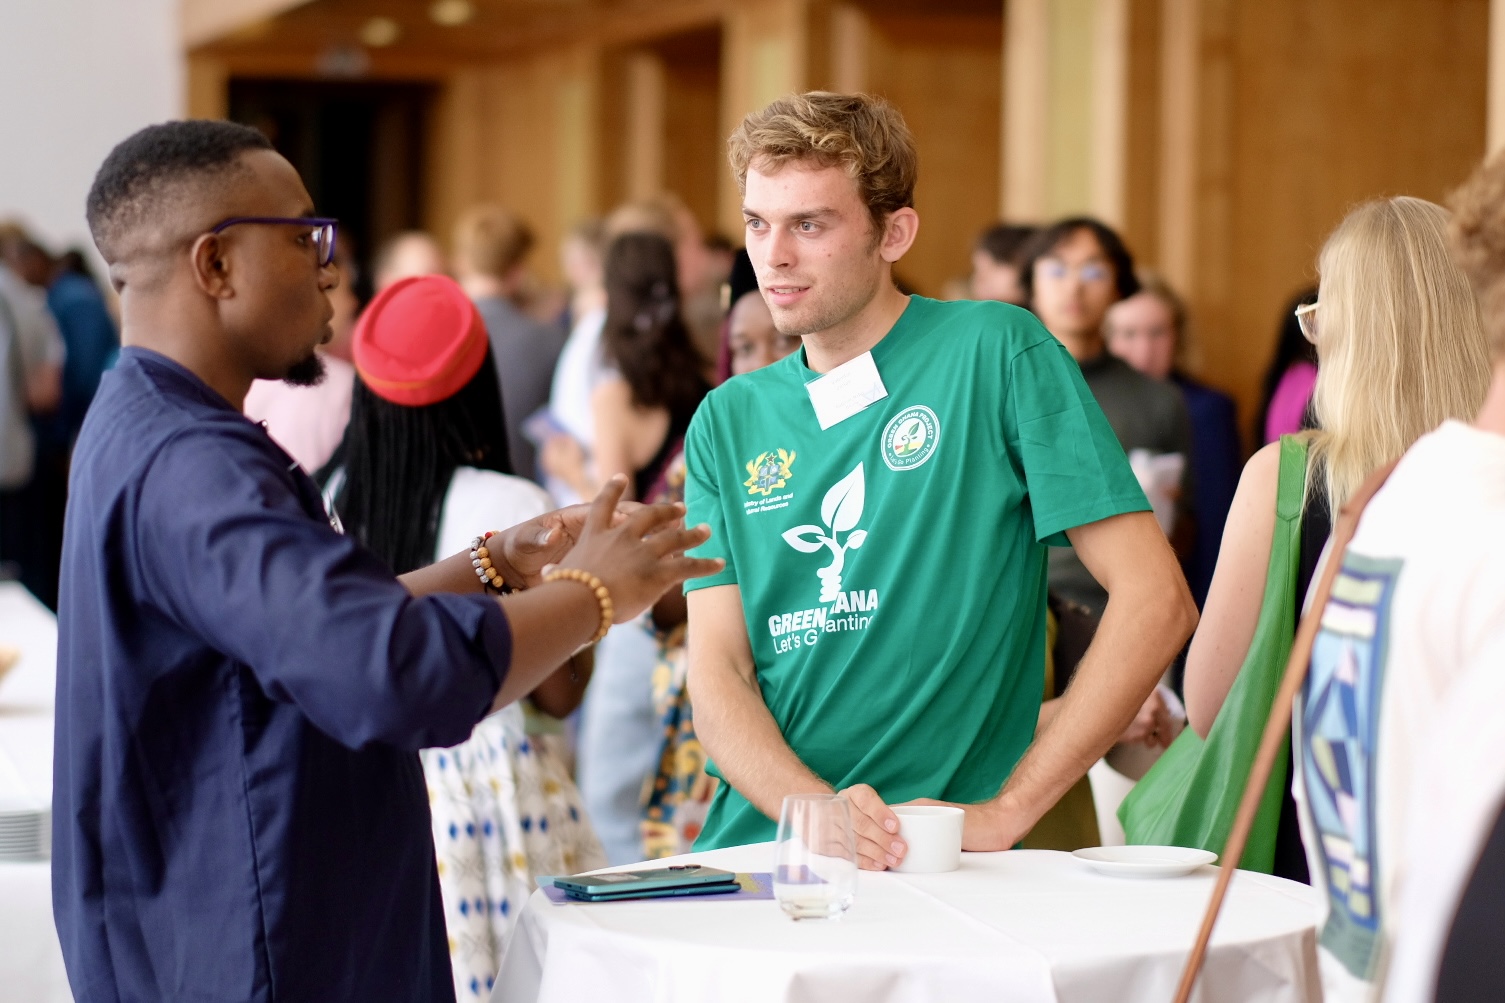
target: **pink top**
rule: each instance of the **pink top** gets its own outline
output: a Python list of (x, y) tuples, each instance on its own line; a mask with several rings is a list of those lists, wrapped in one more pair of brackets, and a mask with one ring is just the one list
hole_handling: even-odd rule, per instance
[(281, 446), (311, 475), (330, 459), (343, 437), (349, 417), (355, 372), (351, 363), (325, 353), (326, 376), (322, 383), (314, 387), (294, 387), (279, 381), (259, 380), (254, 382), (246, 397), (244, 411), (252, 420), (265, 422), (270, 436)]
[(1316, 366), (1307, 361), (1298, 361), (1288, 367), (1278, 383), (1271, 400), (1264, 430), (1264, 443), (1275, 442), (1282, 435), (1295, 433), (1301, 430), (1304, 413), (1312, 396), (1318, 371)]

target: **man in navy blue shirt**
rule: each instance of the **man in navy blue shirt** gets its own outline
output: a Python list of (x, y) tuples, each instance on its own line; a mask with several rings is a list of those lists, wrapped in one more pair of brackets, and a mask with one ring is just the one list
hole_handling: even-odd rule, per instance
[[(485, 594), (468, 552), (397, 579), (374, 556), (330, 527), (313, 484), (240, 409), (253, 378), (317, 379), (315, 345), (329, 337), (332, 229), (319, 221), (297, 173), (257, 132), (227, 123), (181, 122), (151, 127), (127, 139), (104, 161), (88, 199), (89, 224), (122, 300), (122, 360), (103, 380), (75, 449), (62, 574), (54, 796), (54, 910), (71, 985), (77, 1000), (453, 1000), (453, 991), (418, 748), (458, 743), (487, 712), (526, 693), (611, 620), (633, 617), (675, 582), (719, 568), (681, 556), (709, 533), (678, 528), (679, 508), (664, 505), (613, 515), (623, 484), (614, 481), (589, 509), (554, 513), (491, 538), (488, 558), (510, 586), (535, 586), (503, 599)], [(549, 563), (573, 570), (581, 580), (539, 581)]]

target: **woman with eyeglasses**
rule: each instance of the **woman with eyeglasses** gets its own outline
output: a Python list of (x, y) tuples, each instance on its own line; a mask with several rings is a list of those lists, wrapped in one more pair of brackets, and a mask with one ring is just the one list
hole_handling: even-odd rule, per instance
[[(1175, 386), (1145, 376), (1106, 350), (1104, 324), (1110, 306), (1140, 291), (1132, 257), (1118, 234), (1096, 219), (1079, 217), (1066, 219), (1039, 231), (1021, 250), (1021, 282), (1031, 310), (1080, 365), (1083, 377), (1126, 453), (1155, 457), (1178, 453), (1182, 459), (1181, 474), (1166, 497), (1174, 511), (1165, 521), (1175, 520), (1170, 534), (1179, 554), (1190, 550), (1189, 488), (1190, 427), (1184, 400)], [(1107, 595), (1069, 548), (1052, 548), (1049, 563), (1050, 592), (1100, 615)]]
[[(1107, 351), (1103, 326), (1110, 306), (1140, 291), (1132, 257), (1120, 236), (1104, 223), (1088, 217), (1072, 217), (1039, 230), (1019, 251), (1020, 281), (1029, 307), (1078, 363), (1088, 387), (1131, 461), (1154, 466), (1173, 454), (1182, 458), (1179, 476), (1173, 473), (1169, 490), (1163, 493), (1165, 519), (1173, 545), (1184, 557), (1195, 538), (1190, 512), (1190, 425), (1183, 397), (1174, 385), (1145, 376)], [(1069, 547), (1052, 548), (1048, 560), (1049, 592), (1061, 626), (1056, 648), (1062, 656), (1053, 688), (1058, 695), (1069, 682), (1076, 654), (1087, 649), (1108, 595)], [(1180, 730), (1181, 718), (1174, 698), (1163, 686), (1153, 693), (1120, 741), (1158, 749), (1168, 744)], [(1042, 721), (1053, 711), (1047, 702)]]
[[(1440, 205), (1401, 196), (1360, 205), (1339, 224), (1319, 253), (1319, 299), (1294, 311), (1304, 333), (1314, 342), (1319, 364), (1312, 404), (1318, 428), (1296, 437), (1306, 445), (1304, 499), (1294, 591), (1281, 599), (1299, 612), (1335, 514), (1370, 473), (1400, 456), (1417, 439), (1450, 418), (1469, 420), (1478, 412), (1490, 380), (1490, 365), (1478, 310), (1465, 277), (1449, 256), (1446, 237), (1447, 213)], [(1276, 502), (1283, 444), (1277, 441), (1262, 448), (1246, 465), (1228, 519), (1202, 619), (1188, 652), (1184, 689), (1189, 725), (1205, 738), (1241, 671), (1255, 641), (1277, 527)], [(1307, 867), (1291, 799), (1289, 767), (1276, 842), (1274, 874), (1307, 881)]]
[[(491, 566), (481, 533), (547, 511), (552, 503), (540, 487), (512, 473), (500, 386), (482, 317), (460, 287), (447, 277), (430, 275), (396, 280), (375, 297), (355, 327), (352, 349), (356, 375), (348, 427), (336, 454), (318, 474), (327, 507), (348, 533), (400, 574), (469, 547), (476, 567)], [(494, 977), (517, 919), (540, 874), (568, 874), (603, 866), (607, 862), (564, 761), (533, 733), (547, 722), (532, 723), (525, 707), (515, 702), (481, 719), (464, 743), (421, 751), (456, 994), (471, 999)], [(582, 651), (527, 695), (532, 707), (551, 718), (565, 718), (578, 707), (591, 674), (589, 654)]]

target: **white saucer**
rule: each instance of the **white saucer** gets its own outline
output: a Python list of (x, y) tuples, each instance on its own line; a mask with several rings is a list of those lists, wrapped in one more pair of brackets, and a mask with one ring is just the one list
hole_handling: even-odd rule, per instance
[(1075, 850), (1073, 855), (1101, 873), (1119, 876), (1152, 878), (1183, 876), (1217, 860), (1217, 854), (1205, 850), (1170, 846), (1137, 845), (1133, 846), (1094, 847)]

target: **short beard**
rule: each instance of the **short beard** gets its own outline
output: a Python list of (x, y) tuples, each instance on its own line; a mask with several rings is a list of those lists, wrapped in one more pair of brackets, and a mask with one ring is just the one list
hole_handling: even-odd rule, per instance
[(289, 368), (282, 379), (285, 384), (295, 387), (313, 387), (322, 383), (326, 375), (326, 369), (324, 361), (318, 353), (314, 352), (307, 357)]
[(820, 311), (797, 323), (790, 323), (788, 318), (782, 318), (774, 312), (775, 329), (787, 337), (803, 337), (820, 334), (850, 319), (867, 306), (879, 292), (882, 280), (876, 280), (866, 290), (841, 290), (850, 294), (841, 301), (825, 303)]

